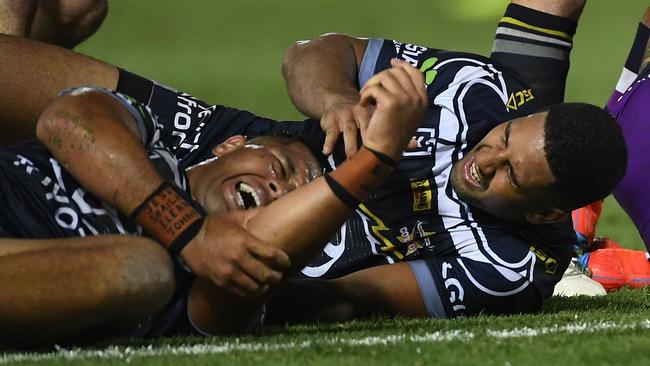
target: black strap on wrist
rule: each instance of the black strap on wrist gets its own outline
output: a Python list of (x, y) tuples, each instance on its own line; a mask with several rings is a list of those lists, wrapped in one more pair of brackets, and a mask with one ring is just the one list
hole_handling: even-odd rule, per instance
[(362, 202), (359, 200), (348, 191), (344, 187), (328, 174), (324, 174), (324, 178), (326, 182), (335, 195), (347, 206), (352, 209), (354, 209)]
[[(140, 225), (157, 240), (166, 247), (175, 260), (180, 259), (181, 252), (200, 230), (205, 220), (205, 210), (192, 198), (190, 194), (171, 182), (165, 181), (131, 213), (130, 219)], [(182, 231), (166, 236), (168, 231), (173, 231), (174, 228)], [(183, 222), (185, 217), (190, 217), (193, 221), (188, 224)], [(169, 221), (165, 222), (166, 215), (171, 215)], [(178, 210), (173, 214), (173, 210)]]
[(372, 149), (364, 145), (363, 147), (374, 154), (381, 162), (390, 167), (393, 168), (397, 165), (397, 161), (396, 161), (385, 154), (378, 151)]

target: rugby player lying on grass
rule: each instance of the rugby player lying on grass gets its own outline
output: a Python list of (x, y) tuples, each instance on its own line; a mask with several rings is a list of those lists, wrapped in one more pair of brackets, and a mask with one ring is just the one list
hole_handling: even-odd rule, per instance
[[(325, 52), (342, 60), (346, 83), (334, 83), (348, 93), (385, 68), (394, 56), (419, 65), (425, 72), (430, 109), (416, 134), (420, 143), (416, 150), (408, 152), (392, 176), (357, 209), (319, 255), (295, 277), (341, 278), (329, 283), (350, 317), (378, 310), (394, 314), (445, 317), (482, 313), (505, 314), (536, 311), (550, 294), (568, 263), (575, 238), (566, 215), (573, 208), (607, 194), (613, 188), (625, 167), (625, 150), (614, 122), (595, 107), (580, 105), (560, 105), (530, 117), (526, 116), (562, 99), (574, 21), (514, 5), (509, 7), (499, 28), (492, 58), (426, 48), (397, 42), (330, 36), (297, 47), (316, 55)], [(213, 145), (240, 131), (251, 136), (274, 129), (304, 136), (316, 146), (325, 140), (317, 120), (278, 124), (252, 114), (217, 105), (211, 105), (100, 62), (64, 50), (11, 37), (1, 37), (4, 59), (12, 73), (2, 77), (10, 80), (16, 74), (40, 79), (42, 83), (7, 82), (8, 91), (0, 99), (6, 116), (13, 116), (29, 135), (29, 121), (57, 88), (83, 81), (117, 89), (147, 104), (161, 117), (162, 138), (173, 147), (173, 152), (185, 168), (211, 156)], [(217, 272), (211, 279), (223, 288), (242, 290), (237, 279)], [(342, 162), (345, 154), (343, 142), (338, 144), (327, 168)], [(316, 86), (328, 84), (313, 75), (301, 79)], [(361, 122), (368, 120), (368, 109), (354, 108)], [(327, 77), (335, 77), (339, 70), (322, 65)], [(209, 277), (189, 259), (187, 264), (200, 276)], [(323, 90), (322, 101), (337, 102)], [(305, 67), (315, 60), (302, 54)], [(356, 105), (348, 100), (344, 108)], [(595, 131), (586, 136), (581, 130)]]
[[(262, 209), (246, 212), (245, 229), (264, 240), (264, 244), (241, 257), (241, 261), (263, 261), (279, 275), (262, 273), (248, 280), (272, 286), (280, 282), (279, 272), (292, 273), (306, 264), (347, 217), (355, 202), (361, 200), (389, 174), (423, 115), (426, 103), (422, 73), (404, 62), (397, 61), (377, 78), (388, 77), (396, 83), (370, 85), (361, 91), (360, 107), (373, 109), (372, 117), (363, 125), (364, 148), (335, 171), (321, 178), (318, 162), (304, 144), (284, 138), (267, 137), (245, 146), (242, 137), (234, 137), (214, 149), (219, 158), (188, 169), (187, 178), (169, 149), (160, 138), (161, 131), (155, 116), (129, 98), (97, 88), (75, 88), (56, 98), (38, 120), (37, 133), (40, 143), (27, 143), (2, 150), (2, 191), (4, 206), (0, 223), (5, 239), (0, 239), (0, 276), (3, 290), (0, 296), (0, 332), (3, 340), (42, 341), (81, 341), (136, 329), (135, 334), (165, 331), (181, 322), (188, 324), (185, 314), (197, 330), (214, 334), (239, 330), (256, 319), (263, 298), (246, 300), (226, 292), (201, 277), (194, 280), (173, 273), (170, 257), (182, 269), (186, 258), (202, 254), (221, 233), (216, 214), (250, 205), (240, 192), (248, 191), (257, 205), (270, 204)], [(395, 289), (394, 295), (418, 290), (414, 280)], [(226, 254), (243, 250), (214, 247)], [(148, 316), (159, 312), (159, 317), (146, 323)], [(144, 230), (152, 239), (140, 235)]]

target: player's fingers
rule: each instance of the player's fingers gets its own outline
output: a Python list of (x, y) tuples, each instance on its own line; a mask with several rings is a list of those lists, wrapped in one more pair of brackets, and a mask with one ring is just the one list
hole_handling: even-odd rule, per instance
[(421, 102), (428, 103), (428, 97), (426, 93), (426, 89), (424, 81), (424, 76), (422, 72), (405, 61), (396, 59), (392, 59), (390, 64), (394, 66), (392, 67), (397, 67), (405, 71), (408, 76), (408, 81), (412, 86), (412, 90), (417, 92)]
[(370, 120), (372, 113), (372, 106), (363, 107), (358, 105), (354, 108), (353, 112), (358, 125), (358, 126), (362, 141), (363, 142)]
[(360, 98), (359, 105), (365, 107), (369, 106), (373, 103), (380, 104), (380, 103), (387, 104), (393, 102), (393, 95), (386, 90), (381, 84), (376, 84), (368, 87), (364, 87), (360, 94)]
[[(415, 85), (411, 75), (407, 72), (407, 68), (401, 63), (396, 63), (391, 69), (387, 70), (390, 77), (394, 80), (399, 83), (400, 87), (398, 92), (405, 96), (416, 95)], [(406, 65), (412, 69), (413, 69), (410, 65)], [(382, 78), (382, 84), (384, 81)]]
[(345, 148), (346, 156), (348, 158), (352, 157), (358, 150), (358, 140), (357, 142), (358, 134), (358, 129), (357, 124), (349, 123), (344, 126), (343, 132), (343, 136)]
[(232, 275), (232, 277), (229, 282), (220, 287), (232, 293), (242, 297), (250, 297), (257, 293), (260, 289), (262, 285), (253, 279), (243, 272), (239, 271)]
[(326, 133), (325, 140), (323, 146), (323, 151), (322, 151), (324, 155), (330, 155), (333, 151), (340, 134), (340, 131), (336, 128), (333, 127), (324, 132)]
[(363, 91), (363, 88), (369, 87), (371, 86), (380, 84), (381, 75), (379, 74), (375, 74), (377, 75), (373, 75), (370, 79), (369, 78), (363, 86), (362, 89)]
[(417, 140), (414, 138), (416, 137), (411, 137), (407, 145), (406, 150), (414, 150), (418, 147)]
[(255, 257), (260, 259), (267, 265), (276, 270), (283, 270), (288, 269), (291, 265), (290, 257), (283, 251), (279, 249), (262, 242), (249, 242), (247, 246), (250, 254)]
[(267, 284), (273, 285), (279, 283), (283, 277), (283, 272), (274, 270), (266, 265), (258, 259), (251, 256), (239, 262), (239, 265), (242, 271), (246, 274), (246, 278), (252, 279), (258, 286), (250, 290), (258, 291), (260, 286)]

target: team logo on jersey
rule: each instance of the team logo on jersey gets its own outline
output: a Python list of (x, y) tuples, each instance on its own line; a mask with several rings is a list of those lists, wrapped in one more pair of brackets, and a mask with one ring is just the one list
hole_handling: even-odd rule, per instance
[(424, 61), (420, 67), (420, 71), (424, 73), (425, 77), (425, 83), (428, 87), (432, 83), (437, 75), (437, 70), (434, 69), (434, 65), (438, 62), (438, 58), (434, 57), (431, 57)]
[(556, 274), (558, 266), (557, 260), (549, 256), (546, 252), (541, 249), (537, 248), (534, 244), (530, 246), (530, 251), (534, 253), (537, 257), (544, 265), (545, 273), (552, 275)]
[(420, 249), (433, 247), (429, 238), (429, 237), (435, 234), (435, 232), (428, 232), (423, 228), (426, 222), (418, 221), (414, 227), (409, 231), (408, 227), (405, 226), (400, 228), (400, 234), (396, 239), (404, 246), (406, 246), (406, 252), (405, 256), (408, 257), (418, 253)]
[(432, 191), (430, 187), (429, 179), (410, 179), (410, 185), (413, 192), (413, 211), (416, 212), (430, 210), (432, 206)]
[(417, 144), (416, 148), (408, 151), (403, 152), (403, 157), (427, 156), (431, 156), (436, 142), (435, 135), (435, 128), (418, 128), (414, 136)]
[(533, 94), (531, 89), (524, 89), (510, 94), (508, 101), (506, 105), (509, 109), (518, 110), (521, 106), (534, 98)]

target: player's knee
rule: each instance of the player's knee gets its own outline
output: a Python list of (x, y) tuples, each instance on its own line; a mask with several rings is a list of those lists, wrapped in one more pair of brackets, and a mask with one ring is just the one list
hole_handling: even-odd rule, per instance
[(59, 45), (71, 48), (75, 46), (89, 37), (96, 32), (103, 22), (108, 12), (107, 0), (66, 0), (58, 2), (57, 15), (58, 19), (55, 23), (58, 29), (52, 29), (57, 33), (59, 33), (58, 40), (52, 40)]
[(70, 41), (76, 44), (86, 39), (97, 31), (106, 17), (108, 9), (107, 4), (107, 0), (78, 0), (76, 1), (72, 1), (73, 4), (65, 15), (63, 21), (68, 21), (69, 26), (72, 30), (72, 36), (76, 39), (71, 39)]

